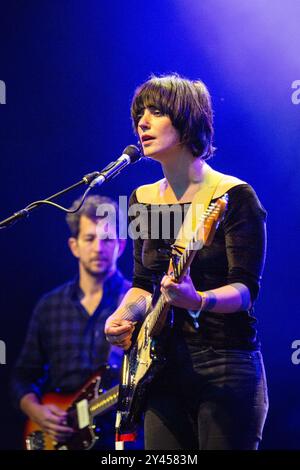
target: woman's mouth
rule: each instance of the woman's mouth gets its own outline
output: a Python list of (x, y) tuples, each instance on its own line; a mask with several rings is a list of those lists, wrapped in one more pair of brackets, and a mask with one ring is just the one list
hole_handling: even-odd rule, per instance
[(143, 144), (145, 144), (146, 143), (154, 140), (154, 137), (150, 135), (144, 134), (146, 135), (143, 135), (141, 139)]

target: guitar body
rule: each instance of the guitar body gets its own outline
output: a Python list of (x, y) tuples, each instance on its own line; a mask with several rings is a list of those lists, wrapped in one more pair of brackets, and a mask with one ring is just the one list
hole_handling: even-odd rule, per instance
[(146, 318), (135, 343), (128, 353), (124, 355), (122, 375), (123, 379), (120, 385), (118, 409), (122, 416), (121, 425), (118, 432), (121, 434), (134, 434), (137, 426), (141, 418), (147, 394), (148, 385), (164, 366), (165, 358), (162, 338), (150, 336)]
[[(43, 431), (39, 425), (29, 419), (25, 425), (24, 436), (24, 448), (28, 450), (88, 450), (93, 446), (98, 438), (94, 432), (93, 417), (89, 409), (89, 404), (95, 402), (100, 402), (101, 398), (101, 394), (105, 395), (102, 389), (105, 376), (109, 376), (110, 366), (103, 366), (92, 376), (80, 390), (72, 394), (46, 393), (42, 399), (42, 404), (54, 404), (63, 410), (67, 411), (67, 423), (76, 430), (67, 441), (58, 443), (53, 440), (53, 437)], [(111, 405), (106, 406), (108, 410), (117, 401), (116, 395), (114, 395), (114, 403), (111, 401)], [(100, 414), (100, 410), (93, 414)]]

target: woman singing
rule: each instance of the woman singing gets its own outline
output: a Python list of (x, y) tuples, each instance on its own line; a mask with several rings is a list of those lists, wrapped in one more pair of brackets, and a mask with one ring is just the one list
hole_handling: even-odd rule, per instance
[[(252, 187), (237, 178), (215, 172), (206, 162), (213, 154), (213, 114), (209, 92), (203, 82), (185, 79), (175, 74), (161, 77), (154, 76), (137, 88), (132, 102), (131, 113), (134, 127), (142, 146), (145, 156), (161, 163), (164, 178), (154, 183), (138, 187), (131, 195), (129, 206), (139, 203), (149, 212), (169, 206), (182, 212), (198, 192), (204, 191), (212, 177), (218, 173), (221, 177), (212, 198), (213, 202), (226, 193), (228, 197), (227, 209), (210, 246), (205, 246), (197, 252), (188, 272), (180, 284), (170, 275), (164, 275), (160, 281), (160, 290), (166, 301), (173, 306), (174, 323), (165, 336), (167, 360), (163, 370), (150, 385), (145, 411), (145, 449), (258, 449), (268, 408), (267, 386), (254, 313), (254, 304), (258, 295), (265, 257), (265, 225), (266, 213)], [(147, 235), (134, 240), (134, 266), (133, 287), (128, 291), (119, 307), (107, 320), (105, 330), (108, 341), (127, 350), (130, 346), (135, 324), (145, 316), (149, 303), (149, 297), (159, 276), (168, 271), (170, 247), (177, 240), (172, 217), (170, 237), (151, 237), (151, 216)]]

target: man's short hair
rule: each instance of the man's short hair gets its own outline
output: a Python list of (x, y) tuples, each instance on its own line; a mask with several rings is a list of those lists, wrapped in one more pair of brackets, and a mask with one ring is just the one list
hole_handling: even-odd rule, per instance
[[(111, 210), (114, 210), (116, 215), (116, 234), (119, 221), (119, 208), (117, 202), (107, 196), (93, 195), (86, 198), (84, 203), (78, 211), (74, 213), (68, 213), (66, 217), (66, 221), (69, 227), (72, 237), (77, 238), (79, 234), (80, 228), (80, 219), (83, 215), (94, 221), (97, 221), (106, 216), (108, 211), (106, 211), (106, 214), (97, 215), (97, 212), (102, 204), (109, 205), (111, 206)], [(79, 204), (82, 198), (78, 198), (80, 199), (75, 200), (70, 208), (73, 211)]]
[(195, 157), (201, 156), (204, 160), (209, 158), (214, 154), (213, 139), (214, 132), (213, 123), (213, 113), (210, 94), (205, 84), (200, 80), (193, 81), (182, 77), (177, 74), (170, 74), (172, 75), (158, 76), (152, 75), (150, 79), (137, 88), (132, 101), (131, 112), (134, 130), (137, 132), (138, 123), (143, 110), (148, 107), (153, 107), (161, 111), (162, 114), (169, 116), (174, 127), (179, 131), (181, 139), (181, 143), (187, 146)]

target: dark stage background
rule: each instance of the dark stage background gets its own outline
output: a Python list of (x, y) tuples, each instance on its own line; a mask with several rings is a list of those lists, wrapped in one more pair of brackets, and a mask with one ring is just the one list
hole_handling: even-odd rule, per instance
[[(299, 49), (300, 41), (300, 3), (296, 0), (201, 1), (193, 0), (110, 1), (42, 0), (1, 1), (0, 6), (0, 79), (6, 86), (5, 104), (0, 105), (0, 220), (32, 201), (49, 195), (75, 182), (88, 172), (102, 168), (121, 154), (124, 147), (136, 141), (131, 129), (129, 108), (134, 89), (152, 73), (162, 74), (175, 71), (191, 78), (202, 78), (211, 91), (214, 104), (217, 152), (211, 164), (218, 170), (238, 176), (253, 185), (268, 213), (268, 253), (261, 293), (256, 308), (269, 383), (270, 405), (262, 449), (300, 449), (300, 379), (300, 366), (292, 362), (292, 343), (300, 337), (298, 297), (299, 293), (299, 206), (298, 195), (300, 164), (299, 158), (300, 138), (300, 81)], [(63, 213), (45, 206), (32, 214), (29, 219), (0, 232), (1, 287), (0, 296), (0, 339), (6, 347), (6, 364), (0, 364), (0, 448), (15, 449), (21, 446), (22, 419), (11, 407), (8, 391), (9, 374), (22, 344), (32, 308), (41, 295), (73, 276), (76, 271), (76, 264), (66, 245), (68, 234)], [(95, 190), (112, 196), (127, 195), (138, 185), (150, 182), (161, 177), (159, 164), (143, 162), (128, 168), (113, 181)], [(132, 264), (130, 240), (119, 267), (130, 277)], [(68, 205), (81, 192), (77, 191), (60, 201)]]

